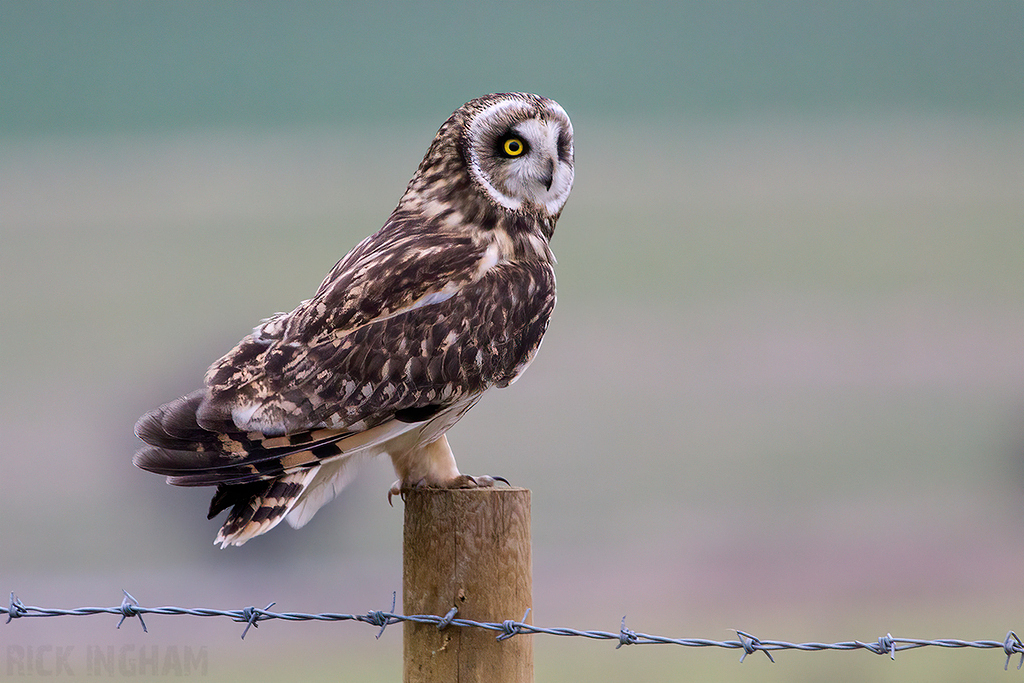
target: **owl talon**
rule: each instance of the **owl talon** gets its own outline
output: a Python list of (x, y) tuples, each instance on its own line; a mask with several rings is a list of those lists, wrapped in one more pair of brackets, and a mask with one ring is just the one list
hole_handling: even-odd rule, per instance
[(506, 478), (487, 475), (474, 476), (466, 475), (460, 475), (460, 476), (442, 486), (446, 488), (459, 488), (463, 489), (482, 488), (490, 488), (495, 486), (496, 482), (500, 481), (508, 485), (510, 485)]
[(393, 507), (392, 497), (397, 495), (404, 501), (404, 494), (401, 480), (396, 480), (389, 489), (387, 495), (389, 506)]
[(387, 494), (389, 505), (393, 506), (393, 497), (398, 496), (404, 501), (405, 495), (411, 491), (433, 488), (444, 489), (463, 489), (490, 488), (495, 486), (497, 482), (501, 482), (511, 487), (510, 483), (505, 477), (485, 475), (476, 476), (464, 475), (459, 476), (447, 482), (429, 483), (425, 477), (410, 485), (403, 485), (402, 480), (396, 480), (391, 486)]

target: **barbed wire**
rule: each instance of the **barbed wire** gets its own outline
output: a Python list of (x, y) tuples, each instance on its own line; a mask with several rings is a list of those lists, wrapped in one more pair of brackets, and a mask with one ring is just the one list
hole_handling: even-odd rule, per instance
[(664, 644), (688, 647), (710, 647), (744, 650), (739, 661), (743, 662), (747, 656), (761, 651), (774, 663), (771, 652), (782, 650), (811, 651), (838, 650), (864, 650), (881, 655), (888, 655), (894, 660), (897, 652), (926, 647), (952, 648), (1001, 649), (1006, 656), (1005, 671), (1014, 655), (1020, 655), (1018, 670), (1024, 665), (1024, 644), (1014, 631), (1008, 631), (1003, 640), (919, 639), (894, 637), (888, 633), (873, 642), (849, 641), (830, 643), (813, 642), (797, 643), (760, 639), (745, 631), (735, 630), (738, 640), (716, 640), (700, 638), (672, 638), (635, 631), (627, 628), (624, 616), (618, 632), (564, 628), (546, 628), (526, 623), (530, 610), (526, 611), (521, 621), (483, 622), (457, 618), (457, 608), (453, 607), (446, 615), (403, 615), (394, 613), (396, 597), (393, 593), (391, 611), (371, 611), (364, 614), (281, 612), (269, 611), (277, 603), (271, 603), (262, 609), (252, 606), (234, 610), (222, 610), (205, 608), (157, 607), (143, 607), (128, 591), (123, 591), (124, 597), (117, 607), (85, 607), (69, 609), (45, 608), (25, 605), (12, 591), (8, 608), (0, 607), (0, 614), (7, 614), (6, 623), (22, 618), (69, 616), (89, 616), (99, 614), (119, 615), (118, 630), (126, 619), (138, 618), (144, 632), (149, 632), (142, 615), (223, 617), (246, 625), (241, 635), (243, 640), (251, 628), (258, 628), (260, 622), (269, 620), (338, 622), (347, 620), (380, 627), (376, 637), (380, 638), (387, 626), (397, 623), (410, 622), (435, 625), (439, 630), (450, 627), (477, 628), (497, 632), (497, 640), (503, 640), (519, 635), (537, 634), (617, 641), (616, 650), (622, 646)]

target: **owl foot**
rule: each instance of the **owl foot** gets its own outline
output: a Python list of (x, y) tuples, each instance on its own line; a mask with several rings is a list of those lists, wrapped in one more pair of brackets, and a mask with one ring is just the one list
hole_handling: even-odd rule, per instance
[(447, 489), (458, 489), (489, 488), (495, 486), (496, 482), (502, 482), (507, 485), (511, 485), (505, 477), (487, 475), (475, 476), (461, 474), (454, 479), (443, 482), (429, 482), (424, 478), (411, 485), (403, 485), (402, 480), (396, 480), (390, 488), (387, 495), (389, 504), (393, 506), (392, 497), (397, 495), (404, 501), (405, 494), (411, 491), (428, 488)]

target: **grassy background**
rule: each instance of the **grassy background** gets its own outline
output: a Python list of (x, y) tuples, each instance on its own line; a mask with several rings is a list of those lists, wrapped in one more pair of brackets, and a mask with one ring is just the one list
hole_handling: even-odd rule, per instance
[[(450, 435), (464, 471), (497, 473), (533, 490), (535, 624), (614, 630), (625, 613), (631, 629), (680, 637), (732, 638), (736, 627), (770, 640), (875, 640), (881, 635), (996, 639), (1020, 625), (1024, 487), (1024, 83), (1024, 6), (1016, 3), (716, 3), (711, 6), (582, 4), (84, 3), (0, 2), (0, 201), (0, 587), (42, 606), (114, 605), (125, 587), (144, 603), (233, 608), (276, 601), (281, 610), (359, 612), (386, 608), (400, 584), (401, 510), (383, 504), (393, 474), (385, 461), (367, 464), (356, 483), (300, 532), (282, 528), (239, 549), (218, 551), (204, 514), (209, 492), (175, 489), (130, 466), (137, 415), (196, 386), (206, 366), (263, 317), (307, 298), (336, 259), (385, 220), (440, 122), (464, 100), (497, 89), (527, 89), (559, 99), (577, 128), (577, 183), (552, 244), (559, 259), (559, 304), (542, 353), (514, 389), (489, 395)], [(209, 673), (225, 680), (295, 679), (328, 673), (395, 681), (400, 672), (400, 628), (375, 641), (366, 626), (267, 623), (240, 643), (230, 623), (151, 617), (149, 635), (94, 618), (22, 620), (4, 630), (0, 646), (75, 645), (71, 667), (84, 677), (87, 645), (209, 647)], [(644, 648), (537, 637), (537, 680), (990, 680), (1003, 675), (1000, 652), (916, 651), (890, 660), (861, 653), (778, 653), (776, 665), (718, 650)]]

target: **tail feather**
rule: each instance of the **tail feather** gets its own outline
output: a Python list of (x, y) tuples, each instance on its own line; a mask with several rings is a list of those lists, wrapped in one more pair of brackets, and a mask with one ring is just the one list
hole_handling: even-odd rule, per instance
[(135, 433), (148, 444), (135, 454), (133, 461), (137, 467), (166, 476), (169, 484), (184, 486), (218, 486), (209, 509), (209, 518), (231, 508), (215, 542), (222, 546), (238, 545), (273, 528), (286, 516), (295, 528), (304, 525), (321, 506), (333, 498), (354, 475), (352, 464), (363, 456), (379, 453), (383, 444), (421, 426), (415, 421), (392, 419), (359, 432), (322, 428), (278, 436), (265, 436), (257, 432), (241, 432), (229, 421), (220, 432), (199, 426), (196, 415), (205, 397), (204, 389), (164, 405), (140, 418)]
[(373, 428), (354, 433), (337, 429), (318, 429), (281, 436), (265, 437), (257, 433), (206, 433), (200, 437), (205, 441), (191, 442), (183, 447), (179, 444), (168, 445), (167, 438), (149, 440), (153, 429), (138, 429), (139, 436), (152, 445), (140, 449), (133, 458), (134, 464), (142, 469), (167, 476), (170, 484), (182, 486), (204, 486), (224, 483), (239, 484), (275, 478), (338, 458), (369, 450), (420, 425), (391, 419)]
[[(233, 505), (214, 542), (224, 548), (231, 545), (241, 545), (252, 538), (268, 531), (277, 525), (290, 511), (315, 475), (315, 469), (308, 469), (255, 485), (221, 486), (211, 503), (211, 517), (229, 505)], [(230, 491), (234, 488), (240, 488), (245, 490)]]

